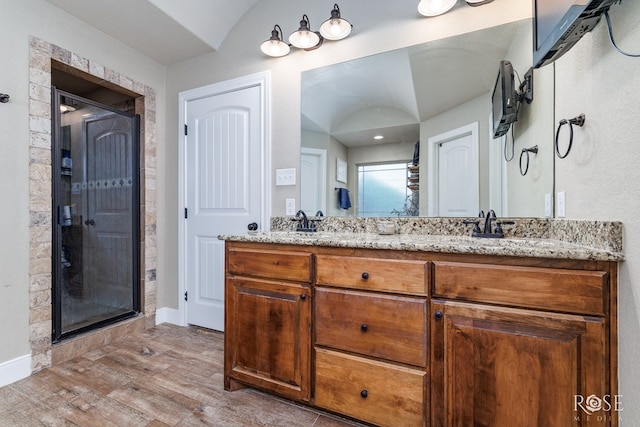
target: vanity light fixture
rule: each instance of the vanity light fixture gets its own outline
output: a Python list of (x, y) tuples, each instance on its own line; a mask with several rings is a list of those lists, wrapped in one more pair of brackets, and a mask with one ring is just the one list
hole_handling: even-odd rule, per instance
[(281, 57), (287, 55), (290, 51), (289, 45), (282, 41), (282, 31), (279, 25), (276, 24), (273, 29), (271, 33), (271, 38), (265, 41), (261, 45), (261, 51), (265, 54), (269, 56), (276, 57)]
[(300, 26), (298, 30), (292, 33), (289, 37), (289, 42), (294, 46), (301, 49), (312, 50), (321, 46), (323, 39), (319, 32), (314, 32), (310, 30), (310, 25), (308, 16), (305, 14), (300, 22)]
[(350, 33), (353, 26), (346, 20), (341, 17), (340, 10), (338, 4), (334, 4), (334, 8), (331, 12), (331, 17), (322, 24), (319, 30), (323, 38), (330, 40), (340, 40), (346, 38)]
[(494, 0), (466, 0), (467, 4), (470, 6), (480, 6), (491, 2)]
[[(454, 7), (458, 0), (420, 0), (418, 7), (418, 11), (421, 15), (429, 17), (437, 16), (443, 14), (447, 12)], [(494, 0), (465, 0), (467, 5), (477, 7), (491, 2)]]
[(429, 17), (437, 16), (445, 13), (449, 11), (456, 4), (457, 0), (421, 0), (418, 6), (418, 11), (421, 15)]

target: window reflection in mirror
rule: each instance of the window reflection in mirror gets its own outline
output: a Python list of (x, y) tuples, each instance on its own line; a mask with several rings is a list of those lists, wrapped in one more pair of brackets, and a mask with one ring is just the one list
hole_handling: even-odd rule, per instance
[[(452, 37), (302, 72), (301, 124), (301, 146), (327, 150), (326, 196), (326, 214), (330, 216), (386, 216), (381, 212), (389, 208), (360, 207), (358, 166), (385, 163), (406, 163), (412, 156), (415, 142), (420, 140), (420, 183), (416, 199), (420, 200), (418, 214), (426, 217), (428, 213), (428, 139), (476, 121), (479, 127), (479, 205), (475, 211), (495, 209), (499, 216), (524, 217), (544, 217), (544, 195), (553, 192), (553, 147), (554, 119), (553, 67), (545, 67), (534, 71), (535, 101), (521, 107), (515, 129), (515, 151), (519, 152), (524, 147), (538, 145), (540, 149), (526, 177), (521, 176), (516, 162), (506, 162), (502, 156), (505, 141), (490, 136), (491, 94), (501, 59), (509, 59), (521, 77), (531, 67), (531, 21), (523, 20)], [(353, 208), (340, 210), (336, 200), (336, 187), (346, 187), (352, 195)], [(335, 180), (335, 158), (347, 160), (348, 178), (346, 185)], [(403, 211), (413, 215), (414, 210), (395, 207), (385, 215), (392, 217)], [(301, 193), (317, 192), (319, 188), (305, 188), (302, 183)], [(384, 141), (374, 141), (374, 135), (385, 134)], [(511, 151), (511, 134), (506, 142)]]
[(419, 198), (418, 191), (412, 191), (409, 187), (415, 186), (411, 182), (411, 173), (408, 169), (408, 162), (395, 163), (371, 164), (364, 164), (358, 165), (358, 216), (368, 217), (413, 216), (418, 216)]

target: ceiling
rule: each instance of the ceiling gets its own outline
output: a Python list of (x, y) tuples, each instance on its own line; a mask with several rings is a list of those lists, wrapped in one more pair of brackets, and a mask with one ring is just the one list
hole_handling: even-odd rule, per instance
[[(313, 70), (303, 73), (302, 128), (327, 133), (349, 146), (365, 144), (384, 130), (385, 142), (410, 142), (419, 139), (419, 123), (490, 91), (494, 82), (499, 60), (504, 57), (515, 30), (513, 25), (505, 25), (485, 30)], [(170, 65), (196, 56), (217, 51), (238, 20), (260, 0), (189, 0), (189, 8), (182, 2), (170, 0), (46, 0), (52, 4), (112, 37), (165, 65)]]
[(237, 22), (258, 0), (189, 0), (189, 7), (185, 7), (184, 2), (172, 0), (46, 0), (54, 5), (121, 42), (143, 53), (162, 64), (169, 65), (186, 59), (215, 51), (219, 48), (229, 32)]

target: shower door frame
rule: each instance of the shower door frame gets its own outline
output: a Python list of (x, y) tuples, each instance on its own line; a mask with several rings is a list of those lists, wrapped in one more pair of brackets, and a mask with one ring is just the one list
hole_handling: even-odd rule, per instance
[[(141, 313), (142, 300), (141, 273), (141, 221), (140, 202), (141, 198), (140, 179), (141, 169), (140, 160), (141, 138), (140, 115), (136, 114), (131, 114), (56, 88), (52, 86), (51, 90), (52, 98), (52, 196), (52, 240), (53, 244), (52, 251), (52, 344), (79, 334), (93, 330), (136, 316)], [(62, 245), (62, 227), (60, 219), (60, 209), (62, 177), (60, 173), (62, 166), (62, 150), (60, 100), (60, 95), (132, 119), (132, 201), (132, 291), (132, 310), (67, 332), (62, 333), (62, 267), (61, 263)], [(86, 151), (83, 156), (85, 161), (86, 157)]]

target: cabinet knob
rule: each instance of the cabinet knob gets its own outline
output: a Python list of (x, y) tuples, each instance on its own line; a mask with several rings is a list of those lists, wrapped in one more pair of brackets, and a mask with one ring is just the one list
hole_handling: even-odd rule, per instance
[(258, 228), (258, 224), (255, 222), (251, 222), (253, 223), (249, 223), (247, 227), (249, 231), (256, 231)]
[(368, 329), (368, 325), (366, 324), (362, 324), (361, 327), (360, 326), (362, 332), (366, 332)]
[(300, 299), (302, 300), (305, 300), (307, 296), (305, 293), (303, 293), (300, 295)]
[(368, 393), (367, 389), (363, 389), (360, 393), (360, 394), (362, 398), (366, 398), (368, 397)]
[(441, 311), (436, 311), (435, 314), (435, 318), (437, 319), (441, 319), (445, 316), (444, 315)]
[(363, 272), (361, 276), (363, 278), (361, 279), (367, 280), (369, 277), (369, 273), (367, 272)]

